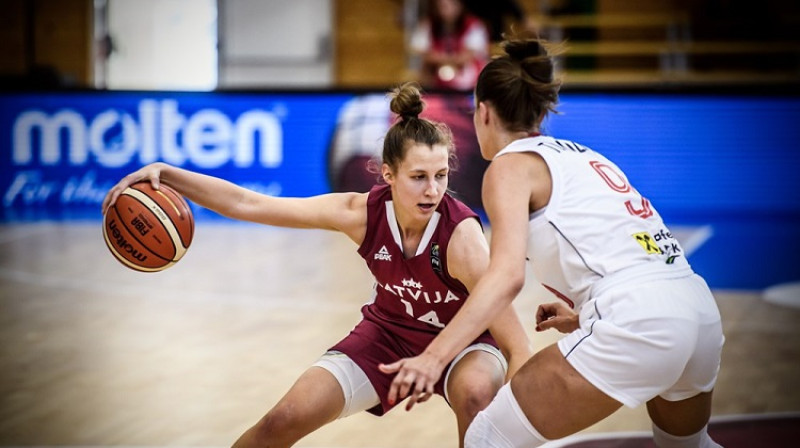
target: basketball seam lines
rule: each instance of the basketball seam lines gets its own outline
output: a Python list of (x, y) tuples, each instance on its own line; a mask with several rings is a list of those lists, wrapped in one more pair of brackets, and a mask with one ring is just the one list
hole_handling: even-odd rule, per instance
[[(177, 261), (181, 259), (185, 253), (187, 248), (183, 246), (183, 241), (181, 237), (176, 224), (168, 214), (164, 212), (168, 221), (169, 221), (170, 226), (166, 225), (166, 221), (162, 220), (156, 213), (153, 213), (159, 221), (163, 224), (165, 229), (169, 235), (174, 249), (175, 254), (171, 261)], [(161, 207), (157, 202), (142, 191), (131, 187), (130, 192), (127, 191), (122, 193), (135, 199), (148, 209), (152, 209), (150, 205), (145, 199), (152, 202), (156, 207), (161, 208)], [(176, 243), (176, 241), (180, 242), (180, 245)]]

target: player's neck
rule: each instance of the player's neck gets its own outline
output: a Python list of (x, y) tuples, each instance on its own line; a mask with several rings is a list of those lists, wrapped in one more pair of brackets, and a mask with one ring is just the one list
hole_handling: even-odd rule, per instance
[(520, 131), (516, 132), (506, 132), (500, 136), (501, 149), (506, 147), (515, 141), (522, 139), (529, 138), (538, 134), (539, 133), (533, 134), (527, 131)]
[(427, 222), (423, 225), (419, 225), (419, 223), (415, 223), (414, 225), (403, 225), (399, 219), (398, 222), (398, 226), (400, 233), (401, 238), (405, 244), (406, 240), (410, 242), (414, 241), (418, 242), (425, 231), (427, 226)]
[(404, 253), (407, 258), (414, 255), (425, 231), (427, 227), (427, 222), (419, 222), (406, 219), (402, 216), (396, 215), (397, 224)]

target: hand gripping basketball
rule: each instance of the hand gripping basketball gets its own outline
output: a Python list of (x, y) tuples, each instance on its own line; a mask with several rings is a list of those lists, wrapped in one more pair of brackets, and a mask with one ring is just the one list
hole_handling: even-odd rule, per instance
[(116, 259), (128, 268), (144, 272), (156, 272), (161, 271), (173, 265), (182, 258), (191, 244), (194, 232), (194, 220), (192, 212), (184, 198), (173, 189), (162, 183), (157, 191), (148, 179), (135, 183), (124, 189), (117, 197), (115, 202), (105, 210), (103, 221), (103, 235), (107, 246)]

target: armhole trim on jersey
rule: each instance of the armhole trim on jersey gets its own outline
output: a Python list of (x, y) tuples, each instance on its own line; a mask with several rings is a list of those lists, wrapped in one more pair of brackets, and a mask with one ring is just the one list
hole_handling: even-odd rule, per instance
[(577, 248), (572, 242), (572, 241), (565, 236), (561, 231), (556, 224), (549, 220), (549, 223), (554, 229), (569, 245), (580, 259), (583, 264), (586, 268), (588, 270), (602, 278), (605, 276), (590, 267), (585, 259), (581, 253)]
[(375, 224), (378, 218), (374, 216), (373, 209), (373, 205), (376, 200), (375, 187), (368, 193), (367, 204), (366, 203), (367, 224), (365, 234), (362, 242), (357, 251), (362, 257), (366, 257), (368, 248), (371, 247), (374, 240), (376, 231)]

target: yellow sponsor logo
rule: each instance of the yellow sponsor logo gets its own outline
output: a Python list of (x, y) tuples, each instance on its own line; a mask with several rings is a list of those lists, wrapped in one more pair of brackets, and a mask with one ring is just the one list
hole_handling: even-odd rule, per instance
[(649, 254), (661, 254), (663, 253), (660, 247), (656, 243), (653, 237), (647, 232), (640, 232), (632, 235), (642, 248)]

